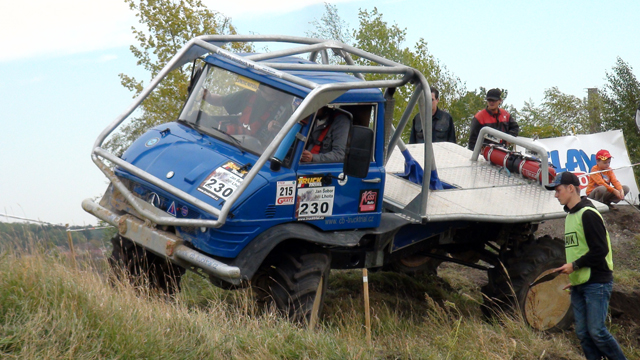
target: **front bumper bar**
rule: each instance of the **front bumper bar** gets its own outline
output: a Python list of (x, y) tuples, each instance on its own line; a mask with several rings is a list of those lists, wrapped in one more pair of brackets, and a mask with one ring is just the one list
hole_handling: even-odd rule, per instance
[(157, 255), (167, 257), (173, 262), (183, 266), (186, 265), (202, 269), (206, 273), (217, 278), (224, 280), (236, 285), (240, 283), (241, 272), (238, 267), (231, 266), (207, 256), (182, 244), (184, 241), (174, 234), (149, 227), (142, 220), (130, 215), (118, 215), (108, 209), (101, 206), (90, 199), (85, 199), (82, 203), (83, 209), (88, 212), (114, 226), (117, 227), (119, 234), (131, 240)]

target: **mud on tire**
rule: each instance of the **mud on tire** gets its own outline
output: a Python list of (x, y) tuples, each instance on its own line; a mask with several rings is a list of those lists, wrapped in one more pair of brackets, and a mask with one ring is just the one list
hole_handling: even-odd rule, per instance
[(519, 310), (523, 316), (524, 321), (533, 328), (544, 331), (567, 330), (573, 321), (573, 312), (571, 308), (569, 292), (561, 289), (570, 282), (567, 275), (559, 275), (553, 280), (530, 287), (530, 284), (565, 263), (565, 257), (564, 242), (560, 239), (554, 239), (549, 236), (546, 236), (530, 241), (516, 251), (509, 251), (505, 265), (508, 277), (502, 268), (496, 267), (488, 271), (489, 283), (481, 289), (484, 296), (483, 314), (490, 317), (502, 310)]
[(133, 286), (140, 287), (148, 287), (151, 289), (157, 290), (167, 295), (172, 295), (180, 291), (180, 280), (186, 269), (171, 263), (165, 259), (152, 253), (137, 245), (132, 241), (119, 235), (115, 235), (111, 240), (113, 247), (112, 255), (108, 259), (111, 268), (115, 277), (120, 280), (124, 280), (130, 282)]
[(321, 293), (320, 306), (318, 310), (318, 317), (321, 313), (327, 287), (331, 261), (331, 256), (329, 252), (321, 248), (312, 246), (296, 247), (282, 247), (276, 248), (273, 252), (264, 262), (251, 281), (251, 285), (259, 305), (263, 307), (273, 305), (284, 315), (294, 322), (304, 323), (309, 322), (320, 279), (324, 278)]

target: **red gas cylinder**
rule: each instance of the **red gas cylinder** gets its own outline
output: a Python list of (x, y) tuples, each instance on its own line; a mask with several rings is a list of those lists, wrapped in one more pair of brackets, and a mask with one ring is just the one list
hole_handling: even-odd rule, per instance
[[(509, 170), (510, 172), (520, 174), (525, 178), (538, 180), (541, 184), (542, 180), (541, 161), (538, 159), (527, 156), (493, 145), (483, 147), (482, 153), (485, 159), (493, 164)], [(550, 165), (548, 170), (549, 174), (549, 182), (552, 182), (556, 175), (555, 169)]]

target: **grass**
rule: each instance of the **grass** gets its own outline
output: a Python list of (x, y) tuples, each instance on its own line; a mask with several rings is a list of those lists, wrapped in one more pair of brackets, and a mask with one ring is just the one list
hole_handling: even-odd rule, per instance
[[(431, 278), (416, 278), (390, 273), (370, 273), (371, 310), (373, 342), (370, 346), (365, 339), (361, 273), (357, 271), (333, 271), (331, 277), (323, 315), (318, 328), (311, 330), (285, 321), (273, 312), (256, 310), (248, 290), (222, 291), (191, 272), (183, 280), (183, 291), (174, 299), (169, 300), (136, 290), (123, 283), (108, 284), (105, 259), (82, 261), (76, 270), (65, 255), (46, 252), (36, 249), (0, 253), (0, 357), (4, 359), (21, 358), (72, 359), (125, 359), (142, 358), (165, 359), (485, 359), (581, 359), (581, 351), (573, 333), (547, 335), (533, 331), (518, 321), (505, 316), (491, 324), (481, 319), (475, 297), (463, 295), (474, 290), (460, 278), (463, 288), (454, 288), (444, 281)], [(630, 358), (640, 358), (640, 350), (623, 342), (625, 352)], [(625, 332), (624, 328), (613, 328), (615, 332)]]

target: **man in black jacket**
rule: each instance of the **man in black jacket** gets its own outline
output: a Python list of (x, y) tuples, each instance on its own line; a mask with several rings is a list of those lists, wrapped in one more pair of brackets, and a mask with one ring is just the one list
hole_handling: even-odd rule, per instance
[(626, 359), (619, 345), (607, 329), (605, 322), (613, 284), (613, 265), (610, 238), (601, 215), (587, 198), (580, 198), (580, 181), (574, 173), (564, 172), (557, 175), (553, 183), (545, 186), (550, 190), (555, 190), (555, 196), (568, 214), (565, 221), (565, 248), (567, 263), (554, 271), (569, 275), (570, 284), (564, 288), (571, 288), (571, 301), (575, 318), (575, 330), (587, 360), (599, 360), (603, 357), (612, 360)]
[[(449, 142), (456, 143), (456, 138), (455, 129), (452, 117), (449, 113), (438, 108), (437, 105), (439, 101), (439, 91), (435, 87), (431, 87), (432, 111), (432, 142)], [(420, 115), (419, 113), (414, 117), (411, 130), (409, 143), (413, 144), (418, 143), (424, 143), (424, 134)]]

